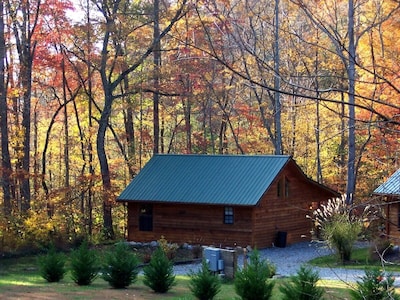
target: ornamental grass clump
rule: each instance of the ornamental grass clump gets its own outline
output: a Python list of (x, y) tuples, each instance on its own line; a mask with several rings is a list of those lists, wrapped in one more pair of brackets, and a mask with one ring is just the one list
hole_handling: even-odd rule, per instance
[(121, 288), (125, 288), (136, 281), (139, 270), (138, 271), (139, 260), (134, 252), (130, 248), (129, 246), (124, 243), (117, 243), (114, 248), (114, 249), (107, 253), (105, 257), (105, 263), (103, 267), (103, 271), (102, 278), (110, 284), (114, 288), (120, 289)]
[(395, 293), (394, 282), (394, 277), (390, 274), (386, 274), (378, 268), (374, 268), (370, 269), (365, 269), (365, 275), (358, 281), (354, 290), (350, 290), (351, 300), (399, 300), (400, 296)]
[(354, 245), (358, 238), (362, 230), (362, 226), (360, 222), (348, 220), (350, 219), (344, 215), (336, 215), (332, 221), (324, 225), (323, 229), (323, 236), (329, 246), (335, 250), (342, 264), (350, 261)]
[(269, 261), (261, 259), (258, 251), (254, 250), (250, 255), (248, 264), (236, 273), (234, 283), (235, 290), (238, 295), (244, 300), (266, 300), (270, 299), (275, 282), (271, 278), (275, 272), (275, 268)]
[(346, 203), (346, 196), (344, 195), (340, 198), (329, 199), (327, 203), (321, 204), (319, 208), (313, 211), (312, 219), (314, 223), (314, 233), (317, 238), (323, 238), (329, 247), (335, 250), (339, 260), (342, 264), (350, 261), (354, 244), (360, 236), (363, 230), (363, 221), (373, 219), (377, 212), (373, 213), (370, 208), (365, 208), (361, 214), (354, 214), (354, 207)]
[(50, 247), (46, 255), (39, 257), (38, 261), (39, 267), (39, 272), (42, 277), (49, 282), (58, 282), (63, 279), (66, 272), (65, 264), (66, 260), (63, 254), (57, 252), (54, 245), (50, 245)]
[(74, 282), (79, 285), (90, 285), (95, 279), (98, 275), (99, 270), (98, 259), (95, 251), (89, 249), (87, 242), (83, 242), (80, 247), (76, 250), (72, 252), (70, 259), (71, 277)]
[(161, 247), (157, 247), (157, 249), (153, 253), (150, 261), (148, 265), (143, 268), (144, 277), (143, 282), (146, 286), (150, 287), (154, 292), (159, 293), (165, 293), (171, 289), (176, 283), (175, 278), (173, 271), (173, 263), (170, 261)]
[(309, 267), (301, 266), (296, 275), (292, 276), (287, 284), (280, 286), (279, 290), (283, 295), (282, 300), (318, 300), (322, 299), (324, 293), (324, 289), (316, 285), (320, 278), (318, 271), (314, 271)]
[(197, 273), (191, 272), (189, 276), (190, 276), (189, 288), (193, 296), (200, 300), (212, 300), (219, 292), (221, 288), (221, 281), (219, 277), (211, 272), (208, 265), (204, 259), (202, 262), (202, 267)]

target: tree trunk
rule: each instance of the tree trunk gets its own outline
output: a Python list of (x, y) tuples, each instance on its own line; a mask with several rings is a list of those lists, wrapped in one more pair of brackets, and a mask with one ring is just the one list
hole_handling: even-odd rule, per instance
[(5, 81), (5, 59), (6, 53), (5, 48), (4, 25), (4, 12), (3, 1), (0, 1), (0, 71), (0, 119), (2, 162), (2, 185), (3, 193), (4, 213), (6, 217), (11, 216), (11, 191), (10, 187), (11, 183), (10, 179), (11, 171), (11, 163), (9, 149), (8, 121), (7, 96), (7, 89)]
[(32, 78), (32, 73), (33, 59), (35, 51), (36, 43), (31, 40), (36, 28), (41, 5), (40, 1), (36, 3), (37, 7), (31, 7), (30, 1), (23, 1), (20, 6), (15, 7), (10, 1), (7, 1), (7, 7), (12, 20), (12, 29), (14, 36), (20, 63), (19, 83), (19, 87), (22, 91), (22, 99), (23, 103), (22, 110), (22, 120), (21, 124), (23, 133), (22, 148), (23, 156), (19, 166), (20, 180), (20, 190), (21, 212), (26, 213), (30, 208), (30, 201), (31, 197), (30, 190), (30, 166), (31, 114), (31, 100)]
[[(88, 85), (88, 122), (89, 126), (88, 147), (88, 153), (89, 175), (88, 191), (87, 202), (87, 229), (89, 237), (93, 236), (92, 235), (93, 219), (93, 211), (94, 187), (94, 180), (95, 172), (93, 164), (94, 164), (93, 152), (92, 137), (90, 133), (93, 127), (92, 120), (92, 82), (91, 59), (91, 51), (92, 47), (91, 34), (90, 30), (87, 30), (87, 40), (88, 44), (87, 57), (87, 61)], [(86, 4), (87, 6), (87, 25), (89, 28), (90, 20), (90, 0), (87, 0)], [(84, 201), (82, 205), (84, 207)]]
[(23, 64), (21, 78), (22, 78), (23, 100), (23, 107), (22, 120), (21, 124), (24, 132), (23, 139), (23, 145), (22, 172), (22, 177), (20, 190), (21, 198), (21, 209), (22, 213), (26, 213), (30, 208), (30, 200), (31, 196), (30, 191), (30, 154), (31, 144), (30, 146), (31, 136), (31, 87), (32, 63), (33, 59), (30, 48), (28, 43), (28, 48), (21, 58), (22, 58)]
[(111, 184), (110, 173), (108, 161), (105, 150), (105, 137), (109, 119), (111, 113), (111, 109), (113, 100), (112, 93), (108, 86), (108, 82), (103, 82), (103, 84), (105, 95), (105, 101), (104, 106), (99, 122), (99, 126), (97, 138), (96, 143), (97, 152), (100, 165), (100, 170), (102, 178), (103, 192), (103, 229), (104, 237), (108, 239), (113, 239), (114, 237), (112, 214), (112, 202), (110, 198)]
[(347, 204), (352, 204), (355, 191), (356, 177), (355, 164), (356, 156), (355, 133), (355, 74), (355, 64), (356, 54), (354, 36), (354, 4), (353, 0), (349, 0), (348, 5), (348, 16), (349, 52), (349, 60), (347, 74), (348, 72), (348, 85), (349, 83), (348, 92), (349, 104), (348, 111), (349, 116), (348, 123), (348, 158), (347, 177), (346, 200)]
[(154, 75), (154, 83), (153, 106), (153, 128), (154, 134), (153, 132), (154, 138), (153, 136), (154, 142), (153, 153), (159, 153), (159, 136), (160, 132), (159, 111), (159, 85), (160, 77), (161, 55), (160, 31), (159, 24), (159, 0), (154, 0), (154, 25), (153, 38), (155, 42), (156, 40), (153, 51)]
[(279, 20), (279, 0), (275, 0), (275, 21), (274, 44), (274, 90), (275, 88), (274, 97), (274, 103), (275, 137), (275, 154), (279, 155), (283, 153), (282, 146), (282, 141), (281, 120), (281, 113), (280, 92), (279, 94), (280, 86), (280, 60), (279, 37), (279, 25), (280, 27)]

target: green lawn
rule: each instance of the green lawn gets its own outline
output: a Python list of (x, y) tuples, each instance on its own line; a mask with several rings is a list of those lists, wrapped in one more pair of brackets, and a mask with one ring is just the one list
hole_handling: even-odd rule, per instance
[[(139, 276), (138, 280), (127, 289), (117, 290), (110, 288), (107, 282), (98, 277), (92, 285), (83, 287), (75, 284), (70, 278), (68, 272), (62, 281), (58, 283), (48, 283), (38, 274), (37, 261), (37, 256), (26, 257), (7, 259), (0, 259), (0, 294), (2, 299), (62, 299), (108, 299), (125, 299), (127, 298), (140, 300), (155, 299), (161, 299), (190, 300), (195, 299), (191, 294), (188, 286), (189, 278), (186, 276), (177, 276), (177, 285), (172, 288), (172, 290), (165, 294), (156, 294), (142, 283), (142, 277)], [(348, 299), (348, 291), (349, 286), (340, 281), (321, 281), (320, 285), (326, 289), (326, 299)], [(226, 300), (239, 299), (234, 290), (233, 282), (224, 282), (220, 291), (215, 300)], [(273, 294), (272, 300), (277, 300), (281, 299), (281, 295), (279, 291), (279, 285), (286, 284), (287, 279), (277, 279), (275, 288)]]
[[(337, 256), (335, 255), (330, 255), (326, 256), (318, 257), (308, 262), (312, 265), (322, 267), (330, 267), (335, 268), (339, 267), (342, 268), (355, 269), (359, 269), (363, 270), (367, 267), (373, 266), (377, 266), (382, 267), (382, 263), (379, 259), (374, 261), (369, 258), (369, 248), (361, 248), (359, 249), (355, 249), (352, 254), (351, 258), (351, 262), (345, 264), (345, 265), (338, 263)], [(383, 265), (386, 271), (391, 272), (400, 272), (400, 261), (392, 264), (392, 262), (384, 263)]]

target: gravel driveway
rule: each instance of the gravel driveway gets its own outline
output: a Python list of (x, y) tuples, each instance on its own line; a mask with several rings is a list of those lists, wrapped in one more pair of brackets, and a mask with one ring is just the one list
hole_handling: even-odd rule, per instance
[[(282, 248), (278, 248), (276, 247), (259, 250), (261, 257), (270, 261), (277, 266), (277, 276), (286, 276), (295, 275), (301, 264), (305, 264), (312, 259), (316, 257), (327, 255), (333, 252), (321, 243), (313, 242), (302, 242)], [(327, 268), (314, 267), (313, 269), (318, 271), (321, 279), (332, 279), (341, 280), (347, 282), (354, 282), (364, 275), (364, 271), (338, 268)], [(175, 274), (187, 274), (191, 271), (197, 271), (200, 265), (198, 264), (190, 264), (188, 265), (179, 265), (174, 267)], [(394, 274), (396, 277), (396, 285), (400, 287), (400, 272)], [(243, 266), (243, 255), (239, 255), (238, 262), (239, 267)], [(358, 247), (363, 247), (368, 246), (365, 244), (359, 244)]]

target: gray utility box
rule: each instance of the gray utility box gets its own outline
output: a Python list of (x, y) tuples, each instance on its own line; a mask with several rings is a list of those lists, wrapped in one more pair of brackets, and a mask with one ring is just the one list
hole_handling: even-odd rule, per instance
[(222, 258), (221, 260), (221, 255), (220, 250), (221, 249), (208, 247), (204, 249), (204, 257), (206, 260), (206, 261), (208, 264), (210, 271), (215, 272), (220, 271), (224, 269), (224, 264)]

